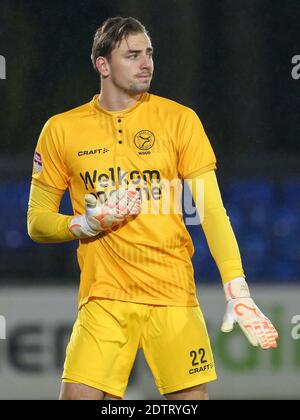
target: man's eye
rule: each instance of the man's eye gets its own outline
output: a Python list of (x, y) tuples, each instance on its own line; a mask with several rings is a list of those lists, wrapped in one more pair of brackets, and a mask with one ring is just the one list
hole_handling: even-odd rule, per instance
[(138, 54), (132, 54), (128, 57), (132, 59), (133, 58), (134, 59), (138, 57)]

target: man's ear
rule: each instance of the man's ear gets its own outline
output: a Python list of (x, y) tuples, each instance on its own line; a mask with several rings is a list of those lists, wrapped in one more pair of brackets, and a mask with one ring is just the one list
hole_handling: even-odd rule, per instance
[(96, 67), (98, 71), (102, 77), (106, 77), (109, 76), (110, 72), (109, 62), (108, 62), (107, 58), (100, 56), (96, 59)]

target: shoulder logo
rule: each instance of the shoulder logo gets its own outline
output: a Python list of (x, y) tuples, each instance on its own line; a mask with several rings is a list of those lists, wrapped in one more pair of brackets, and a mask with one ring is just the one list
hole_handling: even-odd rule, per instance
[(33, 163), (34, 171), (40, 173), (38, 172), (42, 172), (42, 158), (41, 154), (36, 151), (34, 153)]
[(140, 131), (135, 135), (134, 140), (135, 145), (139, 150), (146, 151), (152, 148), (155, 142), (155, 137), (153, 133), (151, 131), (147, 130), (143, 130), (141, 131)]

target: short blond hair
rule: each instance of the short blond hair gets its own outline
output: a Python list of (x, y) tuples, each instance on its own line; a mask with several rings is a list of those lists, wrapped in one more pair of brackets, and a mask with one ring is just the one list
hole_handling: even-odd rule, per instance
[(128, 17), (124, 18), (119, 16), (117, 17), (108, 18), (97, 30), (94, 36), (91, 57), (94, 69), (98, 72), (96, 65), (96, 61), (99, 56), (103, 56), (110, 60), (111, 53), (115, 46), (122, 41), (123, 38), (131, 34), (144, 33), (149, 36), (148, 32), (142, 23), (136, 19), (132, 17)]

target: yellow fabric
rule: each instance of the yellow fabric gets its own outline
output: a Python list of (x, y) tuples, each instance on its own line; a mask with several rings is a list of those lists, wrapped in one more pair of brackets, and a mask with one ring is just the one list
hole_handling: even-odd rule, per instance
[(44, 243), (59, 242), (63, 242), (76, 239), (70, 231), (68, 227), (73, 216), (69, 216), (58, 214), (60, 202), (62, 197), (62, 193), (60, 194), (51, 192), (34, 184), (34, 181), (31, 186), (28, 207), (27, 222), (29, 235), (34, 241)]
[(66, 359), (62, 378), (63, 382), (76, 382), (85, 384), (118, 397), (123, 397), (138, 348), (142, 348), (146, 359), (154, 377), (157, 386), (161, 394), (166, 394), (215, 380), (216, 376), (213, 357), (205, 323), (200, 307), (173, 307), (137, 304), (129, 302), (96, 299), (91, 300), (80, 309), (67, 349)]
[(215, 156), (198, 116), (191, 109), (170, 100), (146, 93), (141, 98), (134, 107), (123, 112), (107, 112), (100, 107), (97, 94), (89, 103), (51, 118), (44, 126), (36, 148), (33, 171), (33, 182), (40, 187), (59, 194), (69, 187), (73, 208), (76, 215), (84, 213), (84, 194), (89, 193), (99, 195), (107, 191), (107, 184), (111, 179), (114, 188), (121, 186), (126, 187), (130, 183), (141, 191), (143, 213), (134, 220), (109, 233), (90, 240), (81, 241), (78, 251), (78, 259), (81, 270), (81, 278), (79, 294), (79, 307), (94, 296), (141, 303), (183, 306), (193, 306), (197, 304), (193, 267), (190, 258), (193, 253), (193, 245), (181, 215), (175, 212), (168, 214), (145, 214), (149, 203), (156, 204), (161, 211), (161, 181), (185, 178), (217, 167)]
[(223, 204), (216, 176), (215, 171), (210, 171), (191, 179), (193, 197), (199, 214), (202, 210), (197, 203), (201, 203), (201, 200), (196, 201), (197, 187), (198, 182), (198, 194), (202, 191), (201, 186), (204, 185), (204, 207), (202, 227), (206, 237), (209, 248), (219, 270), (223, 283), (225, 283), (238, 277), (244, 277), (243, 269), (239, 249), (230, 221)]

